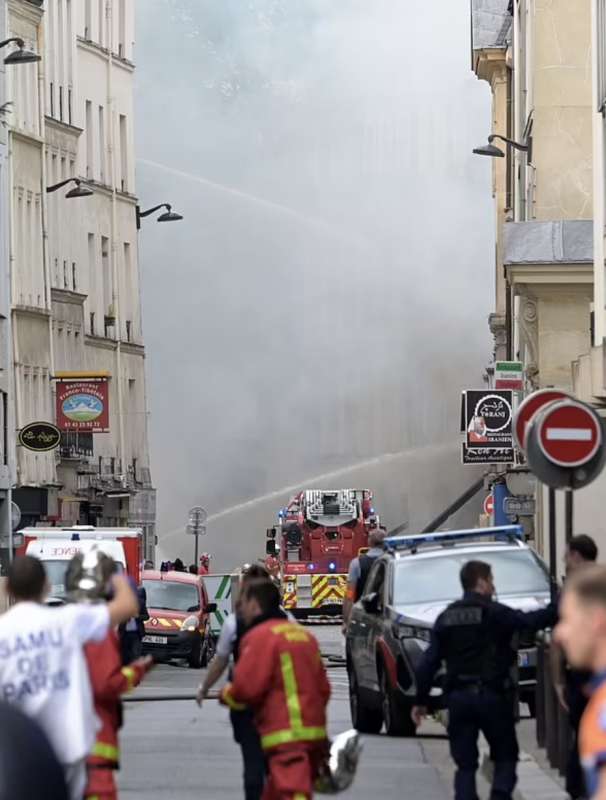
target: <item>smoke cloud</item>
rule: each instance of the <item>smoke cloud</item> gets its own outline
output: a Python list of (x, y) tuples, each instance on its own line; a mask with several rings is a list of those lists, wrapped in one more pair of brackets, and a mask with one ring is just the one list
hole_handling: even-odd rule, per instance
[(195, 0), (139, 0), (137, 55), (138, 192), (143, 207), (169, 201), (185, 221), (162, 226), (145, 219), (140, 241), (144, 320), (148, 357), (153, 479), (158, 489), (160, 539), (163, 555), (189, 557), (194, 547), (182, 532), (190, 505), (203, 504), (211, 516), (205, 549), (212, 550), (219, 568), (264, 553), (264, 532), (293, 487), (338, 488), (360, 482), (377, 491), (377, 506), (390, 528), (408, 518), (411, 526), (426, 523), (476, 477), (459, 465), (459, 390), (478, 385), (491, 350), (486, 322), (493, 279), (492, 207), (489, 201), (489, 163), (470, 154), (486, 137), (490, 111), (489, 91), (470, 72), (469, 7), (467, 0)]

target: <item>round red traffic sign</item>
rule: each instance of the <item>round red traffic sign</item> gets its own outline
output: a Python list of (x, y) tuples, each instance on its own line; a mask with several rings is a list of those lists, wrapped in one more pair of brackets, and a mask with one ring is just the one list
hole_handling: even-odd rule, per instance
[(602, 427), (600, 419), (592, 409), (574, 400), (568, 399), (549, 405), (538, 422), (537, 435), (539, 447), (547, 459), (558, 466), (573, 468), (583, 466), (592, 460), (602, 445)]
[(571, 398), (568, 394), (562, 390), (549, 388), (536, 391), (527, 397), (519, 406), (515, 418), (513, 431), (517, 446), (524, 454), (526, 449), (526, 438), (530, 423), (535, 415), (545, 406), (556, 401), (565, 400)]
[(487, 515), (492, 516), (494, 512), (494, 495), (491, 493), (485, 498), (483, 506), (484, 514)]

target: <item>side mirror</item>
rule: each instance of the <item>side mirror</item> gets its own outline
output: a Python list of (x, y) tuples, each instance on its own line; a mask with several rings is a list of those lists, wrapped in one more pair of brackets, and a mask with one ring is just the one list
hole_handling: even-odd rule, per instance
[(213, 613), (217, 611), (217, 603), (212, 602), (214, 603), (208, 603), (206, 607), (206, 613)]
[(272, 556), (277, 556), (277, 548), (275, 540), (269, 538), (266, 543), (266, 554)]
[(366, 595), (361, 598), (361, 602), (363, 607), (367, 613), (372, 614), (377, 614), (379, 610), (380, 596), (378, 592), (373, 592), (373, 593)]

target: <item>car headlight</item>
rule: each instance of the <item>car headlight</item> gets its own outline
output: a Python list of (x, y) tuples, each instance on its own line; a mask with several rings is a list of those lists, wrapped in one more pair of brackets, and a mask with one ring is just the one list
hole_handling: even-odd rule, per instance
[(190, 616), (184, 620), (181, 626), (181, 630), (190, 632), (197, 631), (199, 627), (199, 619), (195, 616)]

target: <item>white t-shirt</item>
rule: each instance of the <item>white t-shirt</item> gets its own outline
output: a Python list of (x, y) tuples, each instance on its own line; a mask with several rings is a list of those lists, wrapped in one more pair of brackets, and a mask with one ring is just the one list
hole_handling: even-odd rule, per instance
[(110, 620), (106, 604), (92, 605), (76, 604), (59, 607), (50, 607), (30, 602), (23, 602), (16, 605), (0, 617), (0, 698), (17, 706), (40, 725), (47, 735), (61, 763), (71, 764), (86, 757), (92, 749), (99, 723), (94, 711), (93, 699), (83, 645), (92, 641), (102, 641), (108, 633)]

